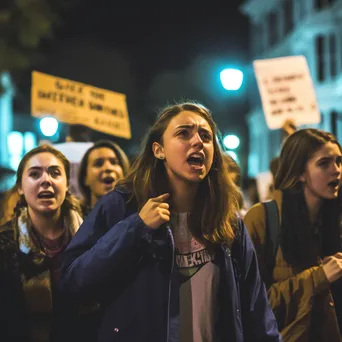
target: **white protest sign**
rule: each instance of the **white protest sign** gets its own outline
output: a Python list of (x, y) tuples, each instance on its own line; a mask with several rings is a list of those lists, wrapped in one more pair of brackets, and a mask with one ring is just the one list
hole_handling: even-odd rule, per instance
[(267, 125), (271, 129), (277, 129), (281, 127), (286, 119), (293, 119), (297, 126), (305, 124), (316, 124), (320, 122), (320, 114), (314, 89), (307, 62), (305, 56), (290, 56), (277, 58), (260, 60), (255, 60), (253, 64), (261, 99)]
[(94, 142), (67, 142), (55, 144), (52, 146), (64, 154), (67, 159), (69, 160), (71, 169), (70, 170), (70, 180), (69, 191), (78, 198), (83, 197), (79, 189), (78, 182), (78, 174), (80, 163), (83, 157), (87, 150), (93, 146)]

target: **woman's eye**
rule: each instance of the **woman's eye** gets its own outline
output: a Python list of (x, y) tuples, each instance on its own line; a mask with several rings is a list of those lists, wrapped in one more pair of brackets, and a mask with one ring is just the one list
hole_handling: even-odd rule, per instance
[(202, 133), (201, 135), (201, 139), (206, 142), (208, 142), (212, 140), (212, 138), (210, 134), (208, 133)]
[(33, 172), (31, 172), (29, 173), (29, 177), (36, 178), (34, 179), (39, 178), (40, 174), (39, 172), (35, 171)]
[(52, 176), (55, 177), (59, 176), (61, 174), (59, 170), (53, 170), (51, 173)]
[(118, 160), (116, 159), (112, 159), (114, 158), (110, 159), (110, 163), (113, 165), (114, 165), (118, 164)]
[(104, 164), (103, 160), (98, 160), (94, 162), (96, 163), (92, 164), (96, 167), (100, 167)]
[(188, 135), (188, 131), (186, 130), (183, 130), (179, 131), (177, 135), (183, 137), (187, 137)]

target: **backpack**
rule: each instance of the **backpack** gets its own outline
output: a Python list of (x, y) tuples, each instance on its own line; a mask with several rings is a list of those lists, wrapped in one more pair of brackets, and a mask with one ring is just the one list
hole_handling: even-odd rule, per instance
[(266, 232), (265, 243), (266, 251), (265, 255), (266, 265), (268, 272), (268, 274), (272, 277), (274, 266), (275, 266), (276, 256), (279, 244), (279, 238), (280, 226), (279, 213), (277, 204), (275, 200), (269, 200), (271, 201), (261, 202), (265, 210), (265, 218)]

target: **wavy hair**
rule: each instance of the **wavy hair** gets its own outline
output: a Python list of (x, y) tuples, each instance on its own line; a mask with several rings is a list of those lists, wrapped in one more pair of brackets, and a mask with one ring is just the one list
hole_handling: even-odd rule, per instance
[[(280, 237), (280, 244), (284, 258), (291, 266), (309, 267), (315, 264), (316, 260), (316, 252), (310, 243), (302, 243), (311, 239), (313, 230), (312, 224), (309, 219), (309, 214), (308, 209), (304, 195), (303, 186), (300, 178), (305, 171), (308, 162), (319, 149), (329, 142), (337, 145), (341, 152), (341, 147), (334, 135), (328, 132), (312, 128), (298, 130), (286, 139), (282, 148), (279, 159), (279, 164), (275, 178), (275, 188), (283, 191), (282, 215)], [(324, 228), (322, 231), (322, 246), (324, 255), (331, 255), (341, 250), (340, 241), (340, 236), (341, 196), (339, 195), (337, 199), (329, 200), (324, 200), (321, 210), (321, 217)]]
[(229, 176), (228, 169), (223, 157), (223, 153), (219, 138), (219, 133), (210, 111), (204, 106), (196, 102), (182, 102), (166, 107), (160, 112), (156, 121), (147, 133), (143, 142), (141, 152), (135, 160), (127, 176), (119, 182), (117, 186), (123, 187), (132, 192), (132, 197), (137, 201), (139, 210), (143, 207), (147, 200), (167, 192), (172, 195), (163, 161), (155, 158), (152, 148), (153, 143), (157, 142), (163, 145), (163, 135), (171, 120), (183, 111), (190, 111), (199, 115), (207, 121), (211, 128), (214, 136), (214, 154), (212, 166), (208, 174), (199, 185), (188, 221), (190, 231), (197, 240), (208, 246), (221, 243), (231, 243), (235, 236), (236, 232), (238, 205), (238, 189)]
[[(62, 164), (64, 168), (66, 175), (67, 180), (67, 184), (69, 187), (70, 175), (70, 164), (69, 160), (65, 157), (63, 153), (57, 150), (50, 145), (44, 144), (33, 149), (26, 153), (20, 162), (17, 172), (16, 177), (16, 183), (13, 190), (15, 189), (17, 191), (22, 185), (22, 178), (25, 167), (28, 161), (34, 156), (41, 153), (50, 153), (56, 157)], [(72, 195), (68, 190), (66, 196), (61, 208), (61, 212), (63, 216), (67, 214), (70, 210), (75, 210), (82, 216), (80, 204), (76, 197)], [(24, 195), (20, 195), (20, 198), (14, 210), (15, 212), (15, 217), (19, 217), (21, 208), (27, 207), (27, 203), (25, 199)]]

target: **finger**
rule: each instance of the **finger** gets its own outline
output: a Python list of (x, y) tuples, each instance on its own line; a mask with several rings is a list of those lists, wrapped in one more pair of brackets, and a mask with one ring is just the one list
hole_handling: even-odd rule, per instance
[(329, 257), (325, 257), (322, 261), (324, 263), (325, 263), (329, 262), (332, 258), (332, 256), (327, 256)]
[(342, 253), (340, 252), (336, 253), (334, 256), (337, 258), (342, 259)]
[(155, 202), (161, 202), (159, 203), (166, 202), (164, 201), (170, 197), (170, 194), (168, 193), (164, 193), (166, 194), (163, 194), (157, 197), (153, 198), (150, 199)]
[(161, 203), (158, 205), (159, 208), (164, 209), (169, 209), (169, 204), (165, 202)]
[(170, 220), (170, 215), (166, 213), (164, 213), (160, 215), (161, 219), (165, 222), (169, 222)]

